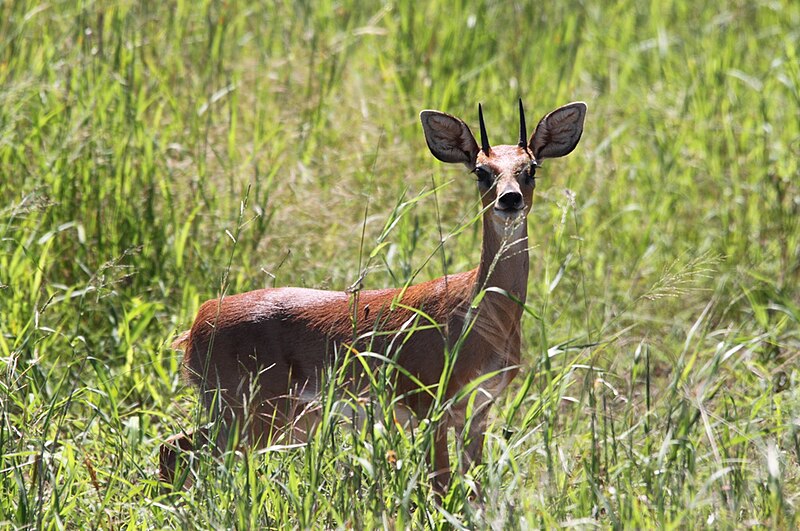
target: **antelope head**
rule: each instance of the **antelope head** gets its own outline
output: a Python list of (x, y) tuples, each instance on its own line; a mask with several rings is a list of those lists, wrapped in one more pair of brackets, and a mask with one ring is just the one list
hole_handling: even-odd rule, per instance
[(491, 146), (487, 135), (481, 105), (479, 105), (480, 147), (467, 124), (457, 117), (439, 111), (427, 110), (420, 112), (420, 117), (429, 149), (436, 158), (446, 163), (463, 163), (476, 177), (486, 215), (490, 216), (495, 227), (506, 227), (515, 220), (522, 226), (531, 206), (536, 171), (544, 159), (564, 156), (572, 152), (581, 137), (587, 106), (581, 102), (570, 103), (551, 112), (541, 119), (528, 140), (523, 105), (519, 99), (519, 136), (517, 144)]

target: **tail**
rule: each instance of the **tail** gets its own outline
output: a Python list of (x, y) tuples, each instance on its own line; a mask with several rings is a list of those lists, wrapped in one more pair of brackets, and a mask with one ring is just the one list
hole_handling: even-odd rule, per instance
[(190, 366), (192, 362), (192, 359), (190, 330), (186, 330), (176, 337), (171, 344), (171, 348), (179, 351), (183, 351), (183, 359), (181, 365), (181, 370), (184, 381), (197, 386), (198, 382), (195, 372), (191, 370)]
[(181, 350), (185, 351), (190, 337), (190, 330), (186, 330), (176, 337), (171, 344), (171, 348), (175, 350)]

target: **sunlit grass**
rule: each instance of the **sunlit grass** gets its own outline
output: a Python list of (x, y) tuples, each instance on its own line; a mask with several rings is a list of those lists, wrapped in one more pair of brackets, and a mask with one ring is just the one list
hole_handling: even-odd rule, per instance
[[(590, 525), (630, 527), (797, 527), (800, 442), (797, 357), (800, 352), (800, 46), (800, 6), (797, 2), (651, 3), (621, 1), (602, 4), (305, 2), (49, 3), (11, 1), (0, 6), (0, 523), (13, 527), (421, 527), (453, 526), (515, 528)], [(484, 466), (461, 478), (438, 508), (427, 485), (426, 426), (410, 433), (384, 419), (363, 430), (346, 430), (333, 418), (307, 446), (216, 458), (201, 452), (191, 466), (194, 488), (168, 494), (156, 483), (157, 447), (167, 436), (200, 422), (193, 393), (180, 381), (180, 355), (168, 348), (174, 334), (188, 326), (200, 303), (219, 294), (284, 284), (344, 290), (366, 273), (364, 288), (397, 286), (476, 266), (480, 252), (479, 201), (471, 177), (431, 158), (416, 116), (424, 108), (441, 109), (475, 125), (477, 102), (483, 103), (491, 140), (501, 143), (515, 139), (517, 96), (524, 98), (531, 122), (559, 104), (582, 99), (589, 107), (584, 137), (573, 155), (544, 165), (529, 222), (532, 250), (522, 372), (494, 411)], [(470, 503), (465, 495), (475, 477), (484, 485), (482, 502)]]

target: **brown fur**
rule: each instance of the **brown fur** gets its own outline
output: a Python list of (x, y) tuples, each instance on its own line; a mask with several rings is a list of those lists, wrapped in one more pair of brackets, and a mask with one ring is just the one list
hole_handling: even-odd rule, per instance
[[(527, 289), (528, 263), (526, 217), (531, 205), (534, 183), (529, 173), (539, 161), (534, 158), (534, 149), (549, 156), (562, 156), (573, 150), (582, 129), (585, 105), (572, 103), (544, 117), (527, 147), (497, 145), (485, 153), (479, 149), (467, 125), (456, 118), (432, 110), (420, 114), (430, 150), (440, 161), (465, 163), (469, 169), (490, 173), (494, 178), (479, 185), (485, 209), (481, 263), (476, 269), (400, 289), (389, 289), (351, 293), (297, 288), (263, 289), (204, 302), (191, 328), (177, 338), (173, 345), (184, 350), (184, 376), (199, 389), (204, 406), (222, 415), (226, 428), (215, 444), (223, 447), (234, 420), (248, 426), (243, 435), (249, 444), (260, 444), (284, 434), (303, 441), (317, 420), (307, 398), (318, 393), (323, 372), (347, 354), (371, 351), (393, 358), (412, 378), (399, 374), (394, 386), (406, 404), (419, 418), (427, 416), (433, 400), (431, 392), (421, 392), (415, 380), (432, 389), (440, 382), (447, 350), (452, 350), (468, 328), (443, 396), (453, 398), (465, 385), (483, 375), (494, 374), (479, 385), (467, 434), (466, 400), (450, 404), (446, 418), (437, 427), (434, 448), (434, 482), (440, 491), (449, 483), (448, 427), (454, 426), (464, 451), (463, 467), (480, 461), (488, 406), (516, 375), (520, 359), (520, 320)], [(173, 480), (177, 452), (191, 449), (190, 434), (174, 436), (161, 449), (161, 479)], [(352, 363), (352, 390), (362, 391), (360, 363)], [(477, 308), (471, 308), (476, 296), (487, 288), (495, 288), (485, 292)], [(424, 312), (432, 322), (408, 308)], [(223, 408), (213, 402), (219, 395)], [(199, 439), (208, 440), (206, 431)]]

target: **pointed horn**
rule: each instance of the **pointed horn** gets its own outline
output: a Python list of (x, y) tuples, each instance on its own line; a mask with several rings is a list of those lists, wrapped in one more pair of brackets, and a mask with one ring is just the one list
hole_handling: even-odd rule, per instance
[(527, 145), (527, 137), (526, 124), (523, 105), (521, 97), (519, 99), (519, 108), (520, 122), (519, 137), (518, 146), (521, 148), (525, 148)]
[(479, 102), (479, 118), (480, 128), (481, 144), (481, 148), (484, 153), (488, 155), (491, 148), (489, 143), (484, 121), (481, 104)]

